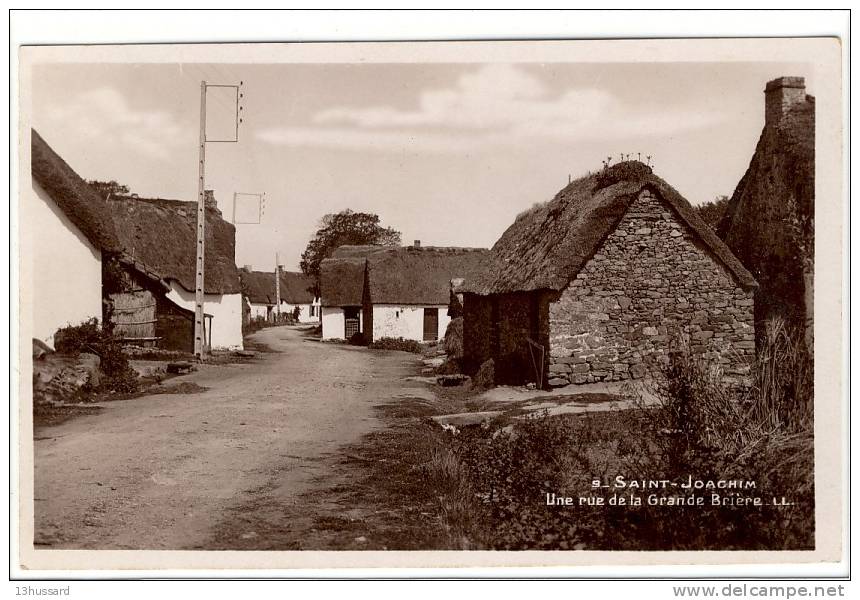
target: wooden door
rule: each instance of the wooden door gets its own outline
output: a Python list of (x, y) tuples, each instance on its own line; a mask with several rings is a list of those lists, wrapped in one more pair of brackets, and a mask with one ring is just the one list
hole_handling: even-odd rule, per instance
[(144, 346), (154, 346), (157, 340), (156, 333), (156, 300), (152, 292), (144, 289), (109, 295), (114, 304), (111, 319), (114, 326), (114, 332), (124, 342)]
[(438, 339), (439, 321), (439, 308), (424, 308), (423, 331), (423, 341), (434, 341)]

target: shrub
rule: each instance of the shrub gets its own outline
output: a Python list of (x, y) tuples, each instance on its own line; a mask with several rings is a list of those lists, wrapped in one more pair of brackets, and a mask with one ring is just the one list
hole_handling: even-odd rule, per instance
[[(745, 392), (725, 384), (719, 367), (693, 356), (685, 346), (673, 356), (650, 391), (658, 396), (658, 406), (639, 411), (643, 417), (631, 438), (638, 441), (624, 459), (629, 471), (647, 479), (741, 480), (755, 482), (755, 489), (742, 491), (742, 496), (760, 497), (765, 504), (759, 507), (710, 505), (669, 509), (646, 506), (638, 513), (613, 509), (606, 514), (623, 531), (631, 530), (624, 539), (637, 541), (635, 548), (710, 549), (808, 549), (814, 547), (814, 488), (811, 369), (807, 368), (802, 338), (791, 336), (780, 323), (771, 323), (754, 367), (755, 387)], [(784, 496), (791, 498), (792, 506), (773, 506), (770, 500)], [(717, 490), (723, 498), (729, 496), (728, 490)]]
[(363, 346), (367, 345), (365, 335), (361, 332), (355, 332), (347, 341), (347, 343), (354, 346)]
[(135, 392), (138, 388), (137, 375), (130, 365), (127, 357), (123, 351), (121, 340), (113, 334), (112, 328), (108, 324), (105, 328), (100, 326), (98, 319), (92, 318), (78, 325), (65, 327), (58, 330), (55, 336), (57, 352), (74, 355), (82, 353), (91, 353), (100, 357), (100, 369), (106, 376), (100, 381), (99, 390), (126, 393)]
[(449, 357), (442, 364), (435, 368), (434, 372), (438, 375), (446, 375), (463, 374), (463, 368), (461, 360)]
[(472, 379), (472, 387), (476, 389), (487, 389), (493, 387), (495, 384), (495, 364), (493, 359), (489, 359), (482, 364)]
[(388, 337), (384, 337), (376, 340), (369, 345), (369, 348), (375, 349), (403, 351), (413, 353), (422, 353), (422, 345), (417, 341), (400, 337), (394, 338)]
[[(727, 384), (718, 364), (707, 362), (681, 343), (647, 390), (649, 401), (632, 410), (604, 413), (600, 416), (540, 416), (516, 421), (512, 427), (471, 428), (446, 440), (452, 454), (434, 458), (445, 482), (439, 489), (445, 509), (446, 530), (460, 531), (478, 547), (503, 549), (730, 550), (810, 549), (814, 547), (814, 474), (812, 420), (812, 369), (801, 336), (794, 335), (777, 322), (768, 325), (753, 372), (754, 387), (744, 390)], [(754, 481), (753, 489), (686, 489), (676, 485), (664, 490), (631, 490), (643, 500), (653, 491), (658, 497), (703, 498), (702, 505), (612, 504), (609, 500), (632, 491), (592, 486), (592, 480), (613, 478), (618, 475), (637, 480), (682, 482), (693, 481)], [(603, 499), (604, 505), (546, 506), (546, 494)], [(714, 491), (722, 498), (761, 497), (762, 506), (711, 503)], [(791, 505), (771, 504), (784, 496)]]

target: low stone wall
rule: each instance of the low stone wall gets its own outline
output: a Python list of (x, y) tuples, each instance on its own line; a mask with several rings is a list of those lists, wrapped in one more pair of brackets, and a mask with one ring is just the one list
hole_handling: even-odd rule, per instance
[(747, 375), (755, 351), (753, 305), (753, 293), (738, 286), (731, 274), (664, 202), (644, 190), (597, 252), (559, 297), (549, 305), (550, 354), (549, 365), (549, 386), (642, 378), (664, 360), (682, 337), (688, 339), (692, 352), (720, 361), (727, 376)]

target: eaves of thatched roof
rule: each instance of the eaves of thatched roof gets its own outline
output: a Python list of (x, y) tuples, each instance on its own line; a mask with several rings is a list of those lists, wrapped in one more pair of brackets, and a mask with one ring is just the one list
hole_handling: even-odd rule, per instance
[(104, 199), (97, 193), (53, 150), (35, 130), (31, 130), (31, 171), (33, 179), (52, 199), (66, 216), (97, 249), (108, 251), (117, 251), (119, 247), (118, 239)]
[(626, 161), (573, 181), (560, 191), (554, 198), (519, 215), (492, 248), (491, 265), (457, 290), (485, 295), (540, 290), (563, 290), (597, 251), (605, 238), (617, 225), (633, 201), (643, 189), (648, 188), (670, 206), (682, 222), (690, 228), (733, 275), (740, 286), (749, 289), (757, 287), (756, 281), (729, 249), (702, 220), (692, 206), (671, 186), (652, 172), (651, 168), (638, 161)]

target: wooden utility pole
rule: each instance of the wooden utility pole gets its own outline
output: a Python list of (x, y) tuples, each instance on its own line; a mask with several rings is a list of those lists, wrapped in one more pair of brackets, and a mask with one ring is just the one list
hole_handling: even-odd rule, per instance
[(280, 271), (279, 256), (277, 252), (276, 253), (275, 285), (276, 305), (276, 322), (280, 322), (281, 312), (280, 278)]
[(194, 353), (199, 358), (203, 357), (205, 350), (205, 336), (204, 289), (205, 277), (204, 273), (205, 263), (205, 159), (206, 133), (206, 82), (201, 80), (200, 99), (200, 121), (199, 144), (197, 228), (196, 261), (195, 306)]
[[(199, 359), (203, 358), (206, 351), (206, 340), (204, 302), (205, 298), (205, 221), (206, 215), (205, 164), (206, 142), (222, 142), (233, 143), (238, 142), (239, 125), (243, 120), (240, 114), (243, 109), (240, 99), (244, 96), (240, 91), (243, 81), (238, 85), (216, 85), (208, 84), (204, 79), (201, 83), (200, 92), (200, 120), (199, 143), (197, 227), (195, 301), (194, 342), (194, 353)], [(207, 140), (206, 125), (206, 109), (207, 91), (209, 87), (234, 89), (236, 100), (235, 123), (235, 137), (231, 139), (217, 139)]]

